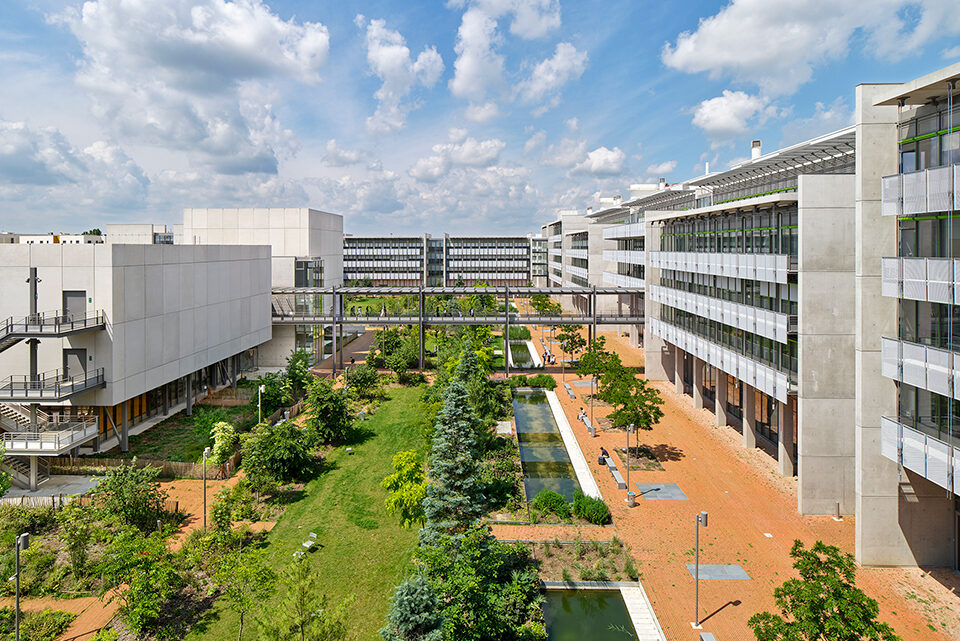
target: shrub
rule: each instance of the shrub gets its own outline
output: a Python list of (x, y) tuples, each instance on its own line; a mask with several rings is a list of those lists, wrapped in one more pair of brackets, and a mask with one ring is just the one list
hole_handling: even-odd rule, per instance
[(609, 509), (603, 500), (587, 496), (583, 492), (578, 490), (574, 494), (573, 514), (593, 524), (600, 525), (606, 524), (610, 518), (610, 513)]
[(531, 336), (529, 329), (525, 326), (511, 326), (509, 329), (509, 340), (529, 340)]
[(103, 568), (107, 586), (127, 585), (126, 589), (117, 594), (121, 602), (120, 612), (129, 626), (137, 632), (152, 628), (161, 616), (164, 604), (174, 595), (183, 582), (172, 562), (172, 556), (160, 534), (154, 533), (146, 537), (135, 529), (126, 528), (113, 538), (107, 548), (106, 561)]
[[(20, 632), (21, 638), (31, 641), (53, 641), (57, 638), (68, 628), (70, 623), (76, 618), (75, 614), (57, 610), (45, 610), (41, 612), (21, 612), (21, 621)], [(0, 638), (12, 640), (14, 631), (14, 608), (0, 608)]]
[(530, 377), (529, 376), (528, 383), (530, 387), (536, 387), (551, 390), (555, 389), (557, 385), (556, 380), (551, 376), (547, 374), (538, 374)]
[[(262, 414), (265, 418), (285, 406), (284, 376), (279, 373), (272, 372), (266, 374), (258, 379), (254, 387), (255, 391), (261, 384), (265, 389), (259, 396)], [(251, 400), (251, 403), (255, 409), (258, 403), (258, 395), (254, 394)]]
[(61, 510), (58, 516), (61, 526), (61, 532), (60, 537), (63, 541), (68, 551), (72, 571), (75, 577), (82, 577), (85, 573), (92, 533), (92, 525), (88, 516), (88, 511), (80, 506), (78, 502), (72, 502)]
[(274, 425), (264, 424), (242, 439), (243, 465), (248, 477), (255, 487), (262, 489), (272, 482), (286, 482), (308, 478), (314, 470), (314, 463), (310, 453), (304, 443), (303, 433), (292, 422), (284, 421)]
[(551, 513), (561, 518), (569, 518), (570, 514), (570, 505), (563, 496), (551, 490), (543, 489), (537, 494), (532, 502), (532, 506), (538, 510)]
[(232, 521), (232, 507), (230, 497), (231, 492), (229, 488), (224, 488), (215, 495), (211, 510), (211, 518), (215, 530), (219, 532), (224, 532), (231, 529)]
[(334, 389), (332, 381), (315, 377), (309, 384), (305, 412), (307, 419), (305, 423), (304, 432), (308, 447), (315, 447), (321, 444), (339, 442), (343, 441), (352, 426), (353, 418), (349, 409), (346, 396), (342, 389)]
[(627, 559), (624, 565), (624, 573), (632, 580), (637, 580), (639, 575), (637, 570), (633, 562), (631, 557), (627, 554)]
[(346, 375), (347, 382), (360, 398), (370, 398), (376, 396), (380, 390), (380, 381), (378, 372), (370, 363), (366, 362), (351, 367)]
[(92, 494), (96, 505), (107, 514), (117, 519), (121, 524), (135, 527), (144, 532), (148, 532), (156, 529), (156, 522), (165, 515), (164, 509), (167, 493), (161, 489), (157, 480), (161, 469), (153, 467), (137, 468), (135, 463), (110, 469), (100, 480)]
[(209, 462), (214, 465), (220, 465), (227, 461), (234, 453), (238, 439), (236, 431), (233, 425), (225, 421), (217, 421), (212, 428), (212, 434), (214, 443), (212, 455)]
[(293, 402), (301, 398), (305, 392), (311, 377), (309, 370), (311, 358), (311, 354), (305, 350), (300, 349), (292, 352), (287, 359), (287, 364), (285, 372), (283, 389), (285, 393), (285, 401), (289, 402)]

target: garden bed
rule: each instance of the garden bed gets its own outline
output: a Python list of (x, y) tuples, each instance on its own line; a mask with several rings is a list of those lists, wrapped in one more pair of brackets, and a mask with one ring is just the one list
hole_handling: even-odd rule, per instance
[[(633, 471), (662, 471), (664, 469), (656, 453), (649, 447), (644, 444), (638, 447), (631, 445), (629, 455), (629, 469)], [(620, 469), (627, 469), (627, 448), (623, 447), (614, 448), (618, 456)]]
[(540, 578), (544, 581), (632, 581), (638, 579), (638, 572), (626, 546), (615, 537), (610, 541), (586, 541), (582, 540), (566, 541), (555, 540), (532, 543), (531, 548), (534, 558), (538, 561)]

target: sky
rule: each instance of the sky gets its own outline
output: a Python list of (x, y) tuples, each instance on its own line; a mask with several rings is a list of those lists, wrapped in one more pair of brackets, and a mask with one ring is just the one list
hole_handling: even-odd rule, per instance
[(118, 222), (179, 223), (186, 207), (311, 207), (344, 215), (344, 231), (353, 234), (534, 233), (561, 208), (584, 210), (603, 196), (629, 196), (629, 185), (664, 178), (673, 183), (729, 167), (748, 157), (751, 139), (760, 138), (765, 152), (850, 125), (857, 83), (907, 81), (960, 60), (960, 28), (954, 0), (732, 0), (728, 2), (643, 0), (371, 0), (328, 2), (315, 0), (1, 0), (0, 16), (0, 230), (73, 233)]

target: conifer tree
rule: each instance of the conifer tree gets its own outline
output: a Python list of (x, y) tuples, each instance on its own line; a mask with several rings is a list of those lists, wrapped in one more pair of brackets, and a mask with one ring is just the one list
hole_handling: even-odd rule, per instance
[(379, 631), (384, 641), (441, 641), (443, 619), (438, 613), (440, 609), (438, 601), (427, 579), (421, 574), (403, 581), (405, 582), (397, 587), (385, 627)]

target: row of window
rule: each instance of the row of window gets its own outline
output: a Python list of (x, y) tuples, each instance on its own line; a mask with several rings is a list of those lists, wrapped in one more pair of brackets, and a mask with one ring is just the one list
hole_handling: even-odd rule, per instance
[(899, 421), (903, 424), (935, 437), (947, 443), (960, 446), (960, 401), (903, 383), (898, 383), (899, 391)]
[(639, 238), (635, 238), (617, 239), (617, 250), (630, 251), (645, 251), (645, 237), (641, 237)]
[(917, 116), (901, 124), (899, 134), (902, 173), (909, 173), (931, 168), (960, 163), (960, 131), (950, 131), (960, 126), (960, 107), (955, 107), (951, 122), (950, 115), (944, 105), (921, 107)]
[(921, 219), (902, 219), (898, 221), (900, 233), (899, 256), (904, 257), (930, 258), (935, 257), (960, 257), (960, 216), (941, 215), (934, 217), (925, 217)]
[(788, 209), (767, 210), (759, 212), (673, 220), (665, 222), (662, 227), (660, 250), (665, 251), (684, 251), (706, 253), (748, 253), (797, 255), (798, 249), (797, 231), (798, 215), (795, 206)]
[(899, 300), (899, 336), (903, 340), (943, 349), (960, 350), (960, 306), (954, 305), (908, 300)]
[(679, 272), (664, 270), (661, 273), (660, 284), (671, 288), (790, 315), (798, 315), (798, 287), (796, 283), (781, 284), (696, 273), (689, 275), (690, 281), (668, 277)]

